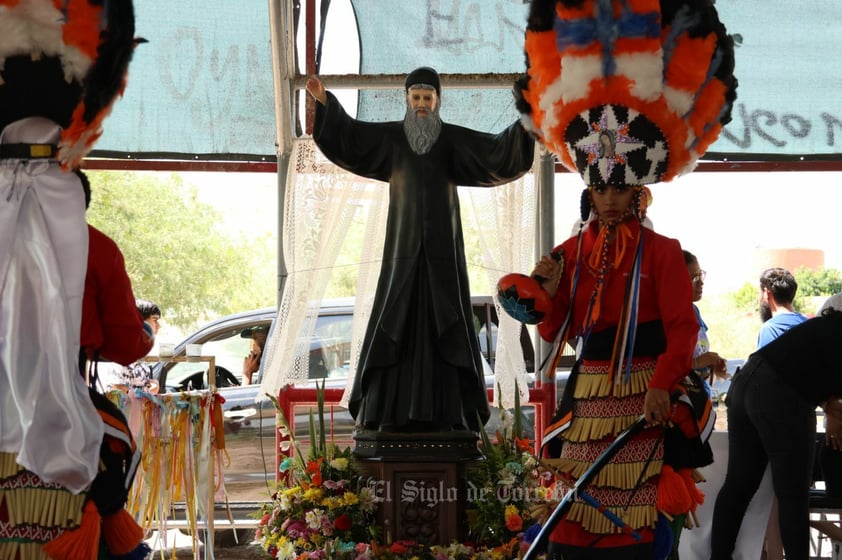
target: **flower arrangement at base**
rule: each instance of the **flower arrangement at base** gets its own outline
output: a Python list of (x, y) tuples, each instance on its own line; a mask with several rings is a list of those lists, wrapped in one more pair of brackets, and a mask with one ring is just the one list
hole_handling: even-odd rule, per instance
[(506, 543), (513, 543), (517, 545), (511, 557), (517, 557), (519, 552), (524, 552), (557, 499), (554, 495), (554, 477), (541, 466), (533, 451), (534, 442), (523, 434), (523, 417), (518, 396), (516, 392), (514, 411), (500, 409), (502, 431), (497, 432), (496, 441), (492, 442), (486, 433), (482, 431), (482, 450), (486, 460), (473, 464), (467, 475), (467, 488), (468, 492), (466, 510), (471, 539), (482, 545), (497, 546)]
[(502, 410), (503, 430), (493, 444), (483, 433), (483, 450), (487, 458), (468, 470), (466, 507), (470, 526), (469, 542), (431, 546), (408, 540), (383, 541), (376, 519), (381, 498), (356, 464), (350, 448), (342, 449), (324, 439), (323, 390), (317, 388), (318, 432), (315, 417), (310, 417), (310, 449), (305, 459), (276, 398), (268, 395), (276, 407), (279, 432), (288, 439), (281, 444), (284, 451), (294, 448), (294, 455), (283, 460), (279, 468), (285, 477), (270, 501), (261, 508), (255, 539), (270, 558), (285, 560), (511, 560), (521, 557), (528, 547), (525, 536), (539, 528), (537, 510), (549, 510), (552, 491), (547, 474), (539, 474), (538, 461), (531, 452), (532, 441), (522, 436), (521, 413), (517, 398), (514, 413)]
[(295, 455), (282, 461), (280, 468), (286, 479), (279, 487), (270, 501), (262, 506), (255, 539), (271, 558), (286, 560), (301, 558), (315, 559), (344, 557), (355, 558), (361, 553), (360, 542), (365, 549), (377, 536), (374, 522), (377, 505), (374, 493), (355, 466), (350, 447), (342, 449), (332, 443), (328, 444), (324, 439), (323, 390), (319, 390), (318, 397), (319, 439), (315, 438), (315, 423), (312, 414), (310, 420), (310, 440), (312, 444), (306, 459), (302, 454), (277, 400), (269, 395), (276, 408), (279, 431), (290, 440), (283, 447), (295, 446)]

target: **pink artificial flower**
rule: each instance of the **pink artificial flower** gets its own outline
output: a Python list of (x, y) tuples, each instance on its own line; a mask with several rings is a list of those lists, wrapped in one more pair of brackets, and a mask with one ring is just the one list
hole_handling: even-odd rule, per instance
[(305, 537), (308, 533), (307, 525), (304, 521), (290, 518), (285, 521), (281, 526), (281, 530), (284, 531), (292, 538)]
[(323, 486), (328, 489), (333, 490), (339, 490), (343, 489), (345, 482), (344, 480), (336, 481), (328, 479), (323, 482)]

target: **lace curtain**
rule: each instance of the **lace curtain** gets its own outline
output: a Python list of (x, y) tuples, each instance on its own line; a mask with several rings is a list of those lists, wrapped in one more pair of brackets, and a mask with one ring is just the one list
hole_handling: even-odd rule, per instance
[[(532, 269), (535, 240), (536, 195), (533, 175), (529, 174), (517, 181), (495, 188), (469, 188), (468, 198), (474, 209), (482, 252), (483, 268), (487, 272), (489, 284), (495, 286), (500, 277), (510, 272), (528, 273)], [(528, 380), (520, 338), (523, 325), (504, 312), (495, 293), (494, 301), (499, 323), (497, 338), (495, 369), (495, 405), (502, 408), (512, 408), (514, 404), (515, 386), (520, 394), (520, 402), (525, 403), (528, 399)]]
[(322, 155), (310, 137), (294, 140), (287, 176), (282, 237), (282, 249), (288, 273), (274, 330), (266, 346), (266, 366), (260, 392), (276, 395), (284, 385), (308, 380), (310, 343), (324, 294), (352, 221), (363, 220), (365, 224), (365, 237), (359, 257), (360, 269), (353, 326), (351, 367), (354, 371), (371, 306), (382, 254), (385, 220), (388, 203), (388, 190), (385, 185), (348, 173), (334, 165)]
[[(351, 371), (355, 371), (373, 300), (381, 263), (388, 206), (388, 186), (346, 172), (326, 160), (310, 137), (295, 140), (288, 169), (282, 237), (282, 247), (288, 274), (274, 331), (266, 347), (266, 364), (260, 394), (277, 394), (284, 385), (308, 380), (310, 340), (313, 334), (320, 305), (352, 221), (361, 221), (364, 228), (362, 248), (358, 257), (359, 268), (352, 335)], [(473, 208), (482, 247), (482, 264), (493, 287), (503, 274), (513, 271), (528, 271), (531, 265), (534, 243), (535, 194), (532, 175), (502, 187), (463, 189), (462, 204), (467, 199)], [(503, 406), (510, 408), (513, 404), (515, 383), (519, 385), (522, 403), (528, 396), (523, 355), (519, 340), (521, 326), (502, 311), (494, 297), (500, 323), (497, 340), (496, 381), (502, 388)], [(341, 404), (346, 405), (352, 379), (349, 379)]]

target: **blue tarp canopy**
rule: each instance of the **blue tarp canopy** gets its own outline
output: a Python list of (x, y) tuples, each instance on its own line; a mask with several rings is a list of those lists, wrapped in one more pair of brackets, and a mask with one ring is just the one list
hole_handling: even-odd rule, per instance
[[(280, 88), (300, 89), (306, 52), (304, 37), (306, 8), (315, 8), (316, 35), (324, 28), (325, 44), (340, 45), (334, 59), (358, 50), (355, 66), (344, 71), (361, 77), (402, 74), (420, 65), (432, 65), (443, 74), (513, 75), (525, 71), (522, 39), (528, 6), (523, 0), (340, 0), (302, 1), (297, 34), (286, 25), (272, 24), (267, 0), (162, 1), (135, 1), (138, 35), (150, 40), (137, 48), (124, 98), (118, 102), (93, 155), (140, 159), (275, 160), (278, 128), (295, 135), (296, 121), (279, 110), (274, 85), (277, 76)], [(781, 0), (719, 0), (715, 3), (723, 22), (736, 40), (736, 72), (740, 84), (732, 121), (709, 153), (710, 158), (736, 160), (842, 160), (842, 56), (842, 3), (837, 0), (806, 0), (801, 3)], [(499, 131), (517, 117), (511, 98), (510, 81), (481, 88), (447, 88), (443, 96), (442, 115), (445, 120), (487, 131)], [(402, 88), (382, 89), (361, 89), (356, 110), (359, 118), (376, 121), (402, 118), (404, 108)], [(298, 69), (284, 57), (273, 56), (273, 34), (278, 45), (286, 39), (297, 41)], [(297, 14), (290, 0), (274, 0), (282, 13)], [(327, 19), (321, 19), (319, 10), (326, 8)], [(345, 7), (344, 16), (330, 17)]]

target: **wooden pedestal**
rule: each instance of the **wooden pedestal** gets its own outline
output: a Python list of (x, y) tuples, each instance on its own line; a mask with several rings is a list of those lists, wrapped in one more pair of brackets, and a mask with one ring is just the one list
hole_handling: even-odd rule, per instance
[(384, 543), (407, 539), (426, 545), (448, 545), (455, 541), (462, 542), (467, 532), (465, 513), (466, 495), (466, 465), (483, 457), (477, 448), (477, 435), (471, 432), (393, 434), (373, 433), (356, 434), (355, 456), (363, 468), (372, 477), (371, 484), (380, 505), (380, 520)]

